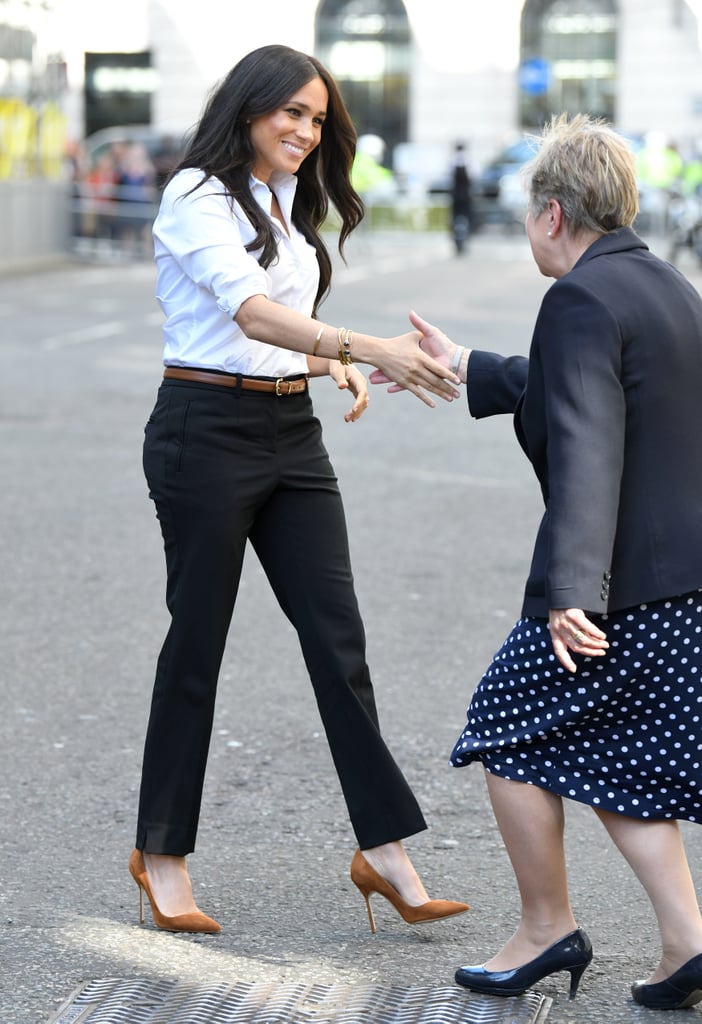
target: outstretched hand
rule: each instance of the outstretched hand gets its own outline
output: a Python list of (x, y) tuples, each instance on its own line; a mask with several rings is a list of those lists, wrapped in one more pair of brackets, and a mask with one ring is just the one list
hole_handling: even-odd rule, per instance
[[(440, 330), (419, 316), (415, 311), (411, 310), (409, 314), (410, 323), (420, 332), (419, 343), (420, 349), (448, 371), (450, 366), (451, 359), (456, 347), (454, 343)], [(392, 394), (406, 389), (397, 379), (390, 376), (383, 370), (377, 369), (370, 374), (369, 379), (372, 384), (390, 384), (387, 390)], [(446, 376), (453, 380), (453, 375), (449, 371)], [(454, 388), (453, 397), (459, 397)]]
[(422, 349), (438, 361), (448, 368), (456, 346), (439, 328), (431, 324), (419, 316), (415, 311), (411, 310), (409, 314), (409, 318), (414, 327), (421, 332), (423, 336), (420, 343)]
[(381, 354), (372, 360), (377, 367), (368, 378), (373, 383), (392, 383), (391, 391), (407, 390), (431, 407), (435, 407), (435, 402), (424, 392), (429, 392), (449, 402), (460, 396), (456, 388), (458, 381), (455, 375), (448, 370), (445, 364), (435, 359), (420, 346), (422, 335), (418, 330), (393, 338), (385, 339)]

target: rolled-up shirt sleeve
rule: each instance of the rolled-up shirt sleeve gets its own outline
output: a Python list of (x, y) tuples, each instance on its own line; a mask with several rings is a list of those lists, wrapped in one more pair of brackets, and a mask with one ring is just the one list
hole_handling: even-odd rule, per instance
[[(244, 300), (258, 294), (269, 296), (271, 288), (269, 275), (258, 263), (255, 256), (245, 250), (246, 242), (242, 230), (251, 237), (252, 231), (247, 221), (243, 226), (218, 181), (209, 181), (192, 192), (186, 191), (199, 179), (188, 174), (185, 192), (182, 177), (175, 178), (166, 188), (154, 229), (155, 256), (158, 261), (160, 252), (167, 252), (183, 273), (197, 285), (213, 295), (220, 310), (233, 319)], [(169, 282), (167, 273), (161, 277), (161, 300), (167, 303)], [(173, 283), (178, 284), (174, 274)]]

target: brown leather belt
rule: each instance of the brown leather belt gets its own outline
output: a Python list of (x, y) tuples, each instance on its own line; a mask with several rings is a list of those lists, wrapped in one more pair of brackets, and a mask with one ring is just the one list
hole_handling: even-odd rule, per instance
[(164, 378), (185, 380), (247, 390), (273, 394), (280, 397), (290, 395), (303, 393), (308, 390), (308, 376), (293, 379), (288, 379), (283, 377), (272, 380), (245, 377), (238, 375), (212, 372), (206, 370), (167, 366), (164, 371)]

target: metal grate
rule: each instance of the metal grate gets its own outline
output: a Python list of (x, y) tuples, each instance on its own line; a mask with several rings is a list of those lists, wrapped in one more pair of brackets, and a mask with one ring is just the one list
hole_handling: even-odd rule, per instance
[(533, 991), (517, 997), (503, 998), (470, 993), (457, 987), (408, 987), (349, 984), (325, 985), (261, 982), (211, 985), (140, 980), (103, 979), (91, 981), (75, 992), (47, 1024), (544, 1024), (552, 1001)]

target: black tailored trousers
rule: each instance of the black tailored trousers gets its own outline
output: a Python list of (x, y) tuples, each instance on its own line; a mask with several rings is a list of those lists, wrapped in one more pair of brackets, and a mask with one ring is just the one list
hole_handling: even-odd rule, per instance
[[(217, 682), (236, 598), (247, 539), (251, 542), (281, 607), (297, 632), (354, 832), (362, 849), (407, 837), (427, 827), (419, 805), (381, 736), (365, 649), (365, 636), (353, 584), (344, 512), (336, 480), (308, 394), (281, 396), (184, 381), (164, 381), (145, 431), (144, 470), (163, 534), (167, 571), (166, 603), (172, 620), (158, 660), (144, 753), (136, 844), (142, 851), (183, 856), (194, 849), (215, 705)], [(251, 693), (256, 681), (241, 678), (242, 694)]]

